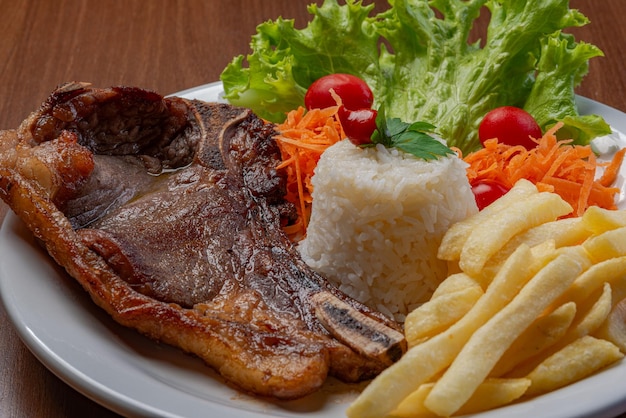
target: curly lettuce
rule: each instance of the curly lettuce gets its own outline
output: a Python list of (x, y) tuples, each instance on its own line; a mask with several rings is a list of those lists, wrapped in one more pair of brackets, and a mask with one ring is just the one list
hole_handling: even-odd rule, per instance
[[(226, 99), (234, 104), (249, 107), (262, 117), (278, 122), (283, 121), (287, 112), (303, 104), (303, 97), (309, 85), (321, 76), (334, 73), (349, 73), (359, 76), (368, 83), (375, 96), (375, 106), (383, 106), (388, 116), (407, 121), (423, 120), (435, 125), (450, 146), (459, 147), (465, 154), (480, 147), (477, 130), (481, 119), (491, 109), (505, 105), (522, 107), (533, 115), (544, 129), (561, 120), (565, 125), (562, 131), (583, 145), (597, 136), (610, 133), (610, 128), (600, 116), (581, 116), (576, 107), (574, 90), (587, 73), (589, 59), (602, 55), (602, 51), (590, 44), (577, 42), (562, 30), (587, 24), (588, 20), (581, 12), (569, 8), (569, 0), (389, 0), (389, 9), (372, 16), (373, 5), (363, 5), (362, 1), (348, 0), (342, 6), (335, 0), (325, 0), (321, 6), (313, 4), (307, 8), (312, 18), (305, 28), (296, 30), (293, 20), (278, 19), (260, 24), (251, 42), (252, 53), (235, 57), (221, 75)], [(470, 31), (479, 14), (487, 11), (491, 14), (485, 39), (470, 42)]]

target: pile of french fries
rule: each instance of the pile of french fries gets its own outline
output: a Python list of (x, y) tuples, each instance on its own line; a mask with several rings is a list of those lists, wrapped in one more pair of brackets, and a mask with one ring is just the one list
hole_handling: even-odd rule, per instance
[(562, 218), (573, 210), (561, 197), (553, 193), (541, 192), (530, 182), (521, 179), (511, 191), (477, 214), (452, 226), (445, 236), (439, 250), (439, 257), (450, 262), (452, 273), (438, 287), (430, 300), (409, 314), (405, 323), (405, 333), (410, 348), (403, 358), (374, 379), (348, 409), (347, 414), (350, 418), (413, 417), (444, 417), (475, 413), (526, 400), (559, 388), (584, 378), (619, 361), (626, 352), (626, 211), (610, 211), (591, 206), (581, 218)]

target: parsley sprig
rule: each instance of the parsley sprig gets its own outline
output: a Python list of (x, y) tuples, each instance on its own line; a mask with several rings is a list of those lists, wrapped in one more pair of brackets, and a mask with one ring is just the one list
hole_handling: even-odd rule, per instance
[(378, 112), (376, 123), (377, 128), (372, 135), (371, 139), (373, 144), (379, 143), (388, 148), (394, 147), (427, 161), (436, 159), (454, 153), (451, 149), (431, 135), (435, 132), (436, 127), (429, 123), (420, 121), (410, 124), (402, 121), (398, 118), (387, 118), (382, 107)]

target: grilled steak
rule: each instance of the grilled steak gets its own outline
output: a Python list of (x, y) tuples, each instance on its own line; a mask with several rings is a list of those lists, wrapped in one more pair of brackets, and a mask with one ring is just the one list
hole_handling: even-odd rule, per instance
[(14, 130), (0, 131), (0, 195), (43, 243), (53, 258), (119, 323), (201, 357), (231, 383), (251, 393), (285, 399), (301, 397), (319, 388), (329, 374), (350, 382), (373, 377), (402, 355), (406, 345), (397, 323), (344, 295), (311, 269), (302, 260), (280, 227), (293, 217), (293, 207), (283, 200), (286, 179), (276, 168), (281, 158), (273, 137), (273, 128), (248, 110), (224, 104), (168, 98), (136, 88), (96, 89), (85, 83), (70, 83), (55, 90), (43, 105)]

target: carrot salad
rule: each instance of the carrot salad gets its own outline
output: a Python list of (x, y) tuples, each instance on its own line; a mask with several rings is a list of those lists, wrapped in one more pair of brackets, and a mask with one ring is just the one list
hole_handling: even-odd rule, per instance
[(310, 216), (312, 199), (311, 195), (313, 188), (311, 181), (318, 160), (325, 149), (346, 137), (338, 118), (337, 113), (339, 106), (333, 106), (327, 108), (306, 110), (303, 106), (288, 113), (285, 122), (276, 126), (279, 134), (276, 137), (283, 161), (278, 168), (285, 168), (287, 173), (287, 190), (286, 199), (296, 205), (298, 220), (295, 224), (285, 227), (286, 233), (293, 239), (298, 239), (304, 237)]
[[(496, 139), (486, 140), (483, 148), (462, 158), (470, 165), (467, 170), (468, 178), (471, 183), (481, 180), (495, 180), (510, 189), (518, 180), (523, 178), (533, 182), (539, 190), (557, 193), (573, 207), (573, 216), (581, 216), (589, 206), (597, 206), (608, 209), (616, 209), (615, 196), (621, 189), (611, 186), (616, 180), (626, 149), (619, 150), (610, 162), (603, 164), (598, 162), (594, 153), (590, 146), (570, 145), (572, 140), (557, 140), (555, 133), (563, 124), (558, 123), (544, 134), (539, 140), (536, 148), (528, 150), (521, 146), (502, 145)], [(596, 178), (596, 169), (602, 166), (606, 168), (600, 178)]]

